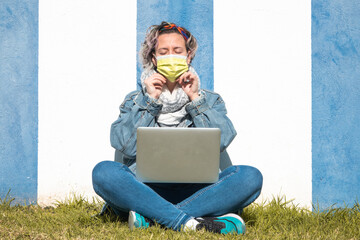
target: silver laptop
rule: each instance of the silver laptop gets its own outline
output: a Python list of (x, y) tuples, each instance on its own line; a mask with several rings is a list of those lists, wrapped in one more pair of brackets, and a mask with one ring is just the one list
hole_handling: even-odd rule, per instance
[(220, 129), (216, 128), (176, 128), (154, 127), (139, 127), (137, 130), (137, 148), (136, 171), (136, 175), (139, 180), (143, 182), (172, 183), (213, 183), (217, 181), (219, 177), (220, 145)]

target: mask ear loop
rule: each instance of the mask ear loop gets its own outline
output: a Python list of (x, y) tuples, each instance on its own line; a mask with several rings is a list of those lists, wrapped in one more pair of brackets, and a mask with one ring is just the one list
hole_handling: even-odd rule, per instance
[(189, 72), (190, 67), (192, 67), (191, 63), (191, 59), (189, 59), (189, 53), (187, 53), (186, 58), (187, 64), (189, 69), (188, 70)]
[(152, 58), (154, 66), (154, 69), (157, 73), (157, 59), (155, 54), (153, 53), (151, 54), (153, 55)]

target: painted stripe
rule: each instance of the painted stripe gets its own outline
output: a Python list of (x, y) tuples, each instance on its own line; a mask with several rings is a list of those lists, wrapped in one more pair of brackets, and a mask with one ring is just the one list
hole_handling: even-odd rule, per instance
[(91, 176), (93, 167), (100, 161), (114, 159), (114, 150), (111, 146), (109, 136), (111, 123), (118, 117), (120, 104), (128, 93), (136, 88), (136, 1), (126, 1), (110, 0), (106, 1), (70, 0), (44, 0), (40, 2), (39, 25), (39, 104), (38, 199), (39, 204), (50, 204), (63, 199), (73, 192), (79, 194), (90, 197), (95, 195), (93, 189)]
[[(201, 87), (206, 89), (213, 90), (214, 85), (213, 76), (213, 5), (213, 1), (205, 0), (192, 1), (194, 0), (172, 1), (143, 0), (137, 0), (137, 51), (139, 51), (141, 44), (144, 40), (146, 32), (149, 26), (159, 24), (163, 21), (173, 22), (188, 29), (197, 39), (200, 39), (197, 53), (192, 64), (200, 76), (201, 82)], [(138, 89), (140, 85), (140, 79), (142, 67), (138, 57), (137, 66)]]
[(323, 209), (336, 203), (341, 207), (345, 202), (349, 207), (353, 205), (355, 201), (360, 199), (360, 120), (360, 43), (360, 31), (359, 27), (360, 17), (360, 5), (358, 1), (325, 0), (312, 0), (312, 91), (313, 95), (312, 102), (312, 118), (313, 180), (313, 202)]
[(220, 93), (226, 103), (229, 117), (232, 121), (238, 134), (229, 147), (228, 152), (232, 160), (236, 164), (248, 165), (256, 167), (263, 173), (264, 183), (260, 199), (271, 199), (275, 196), (286, 196), (288, 200), (293, 198), (295, 203), (311, 208), (311, 188), (312, 184), (311, 171), (311, 1), (288, 0), (284, 1), (248, 1), (228, 0), (224, 1), (214, 1), (214, 15), (215, 83), (215, 91)]
[(38, 69), (37, 65), (38, 61), (38, 0), (3, 0), (0, 4), (0, 137), (0, 198), (4, 198), (9, 189), (11, 189), (10, 196), (14, 198), (16, 203), (32, 203), (36, 202), (37, 192), (37, 150), (38, 128)]

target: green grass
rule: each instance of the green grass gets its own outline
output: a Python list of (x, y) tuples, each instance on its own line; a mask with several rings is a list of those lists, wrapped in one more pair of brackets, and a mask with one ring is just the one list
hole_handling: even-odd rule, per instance
[(62, 202), (58, 202), (55, 207), (42, 208), (36, 205), (26, 206), (15, 205), (11, 206), (12, 199), (0, 199), (0, 239), (240, 239), (356, 239), (360, 239), (360, 205), (356, 204), (351, 208), (334, 208), (322, 212), (316, 211), (312, 212), (298, 207), (284, 198), (275, 198), (271, 201), (260, 204), (253, 204), (245, 209), (242, 215), (247, 224), (247, 233), (243, 236), (214, 234), (206, 232), (177, 232), (156, 226), (143, 230), (138, 229), (133, 231), (129, 230), (126, 222), (109, 216), (101, 217), (92, 217), (101, 210), (102, 202), (96, 199), (88, 200), (81, 196), (74, 196)]

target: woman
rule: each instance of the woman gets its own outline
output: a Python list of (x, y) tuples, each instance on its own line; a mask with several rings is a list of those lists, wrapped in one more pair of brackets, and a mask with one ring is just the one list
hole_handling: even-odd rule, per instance
[(197, 49), (197, 42), (195, 38), (189, 31), (172, 23), (163, 22), (159, 25), (155, 25), (150, 27), (142, 46), (141, 53), (144, 69), (141, 77), (142, 89), (128, 94), (121, 105), (119, 118), (111, 125), (111, 145), (122, 153), (122, 163), (110, 161), (105, 161), (97, 164), (93, 171), (93, 184), (95, 192), (102, 197), (115, 213), (129, 212), (129, 228), (140, 227), (145, 228), (152, 225), (154, 221), (166, 227), (176, 230), (197, 230), (201, 229), (224, 234), (233, 232), (241, 234), (245, 233), (245, 224), (241, 217), (233, 213), (239, 211), (251, 203), (259, 196), (262, 185), (262, 175), (257, 169), (249, 166), (230, 166), (220, 173), (219, 181), (213, 184), (145, 184), (137, 180), (134, 174), (136, 155), (136, 131), (138, 127), (208, 127), (221, 129), (221, 146), (220, 151), (224, 152), (235, 136), (236, 132), (231, 122), (226, 115), (225, 105), (220, 95), (210, 91), (200, 89), (200, 79), (191, 64)]

